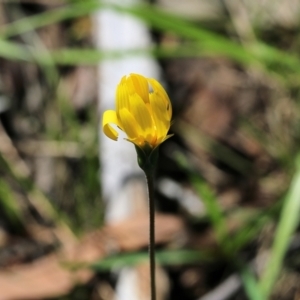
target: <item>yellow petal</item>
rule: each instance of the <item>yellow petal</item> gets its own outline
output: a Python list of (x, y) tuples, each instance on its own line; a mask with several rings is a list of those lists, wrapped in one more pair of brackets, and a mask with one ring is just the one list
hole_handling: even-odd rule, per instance
[(140, 125), (138, 124), (136, 120), (130, 112), (125, 108), (123, 108), (123, 109), (119, 111), (121, 124), (122, 124), (124, 132), (126, 133), (129, 139), (129, 140), (133, 140), (141, 136), (142, 132)]
[(150, 114), (145, 103), (138, 94), (135, 94), (130, 97), (131, 107), (131, 112), (134, 117), (136, 121), (140, 126), (142, 131), (142, 135), (145, 137), (151, 133), (154, 125)]
[(124, 76), (121, 80), (121, 81), (117, 87), (116, 92), (116, 108), (117, 116), (119, 116), (119, 113), (118, 113), (121, 109), (126, 108), (129, 110), (130, 108), (129, 96), (128, 89), (126, 82), (126, 77)]
[[(167, 111), (169, 118), (170, 121), (172, 117), (172, 109), (171, 102), (165, 90), (161, 84), (159, 82), (152, 78), (149, 78), (148, 80), (153, 89), (153, 94), (159, 95), (161, 97), (165, 104), (165, 108)], [(150, 94), (151, 96), (151, 93)]]
[(169, 115), (166, 109), (165, 104), (163, 99), (157, 95), (153, 94), (150, 94), (150, 101), (152, 109), (153, 114), (152, 115), (154, 122), (156, 126), (157, 134), (157, 138), (160, 139), (165, 137), (170, 127), (170, 124)]
[(146, 78), (138, 74), (130, 74), (127, 79), (127, 81), (128, 91), (130, 95), (137, 93), (145, 103), (149, 102), (149, 91), (148, 82)]
[(103, 115), (102, 126), (104, 134), (108, 137), (113, 140), (117, 140), (118, 138), (118, 134), (116, 130), (108, 124), (110, 124), (111, 123), (117, 125), (118, 125), (118, 122), (116, 112), (112, 110), (106, 110)]

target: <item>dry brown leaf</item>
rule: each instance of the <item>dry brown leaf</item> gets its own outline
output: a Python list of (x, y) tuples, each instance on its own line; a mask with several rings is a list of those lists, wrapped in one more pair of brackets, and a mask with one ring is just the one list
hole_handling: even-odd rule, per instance
[[(71, 270), (68, 265), (76, 266), (81, 263), (90, 263), (107, 255), (116, 250), (127, 251), (133, 251), (147, 246), (148, 242), (148, 219), (147, 215), (139, 215), (114, 225), (107, 226), (102, 229), (86, 235), (76, 244), (72, 244), (62, 249), (60, 253), (51, 255), (38, 259), (31, 263), (20, 265), (4, 270), (0, 270), (0, 300), (12, 300), (39, 299), (49, 297), (54, 297), (68, 293), (76, 284), (82, 284), (87, 282), (94, 275), (91, 270), (80, 268), (76, 270)], [(184, 232), (184, 226), (182, 221), (177, 216), (157, 214), (156, 219), (156, 243), (163, 243), (174, 242), (179, 233)]]

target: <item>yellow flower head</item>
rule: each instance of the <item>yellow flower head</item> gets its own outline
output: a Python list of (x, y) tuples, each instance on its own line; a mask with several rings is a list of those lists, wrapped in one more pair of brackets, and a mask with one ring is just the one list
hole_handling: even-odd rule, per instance
[(137, 74), (131, 74), (122, 78), (116, 90), (116, 111), (110, 110), (104, 112), (103, 119), (103, 131), (106, 136), (114, 140), (118, 139), (118, 132), (109, 124), (114, 124), (127, 134), (127, 140), (133, 143), (140, 148), (149, 148), (154, 149), (172, 135), (167, 135), (170, 127), (172, 114), (172, 109), (169, 97), (163, 87), (155, 79), (147, 78)]

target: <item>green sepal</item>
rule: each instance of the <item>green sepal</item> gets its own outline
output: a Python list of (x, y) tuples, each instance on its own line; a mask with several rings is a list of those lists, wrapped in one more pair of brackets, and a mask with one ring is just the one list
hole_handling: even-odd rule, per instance
[(137, 160), (140, 167), (145, 173), (154, 172), (155, 168), (157, 164), (159, 152), (158, 149), (160, 147), (153, 148), (147, 144), (141, 148), (137, 146), (135, 146), (137, 154)]

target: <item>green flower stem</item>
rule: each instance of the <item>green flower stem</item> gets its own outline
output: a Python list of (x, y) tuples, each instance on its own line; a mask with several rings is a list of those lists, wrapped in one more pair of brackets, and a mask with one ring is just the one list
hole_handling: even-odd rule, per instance
[(158, 158), (158, 147), (154, 149), (149, 145), (147, 144), (143, 146), (143, 148), (136, 147), (135, 146), (138, 158), (138, 163), (140, 167), (144, 172), (146, 176), (148, 188), (149, 200), (149, 249), (150, 271), (151, 298), (151, 300), (156, 300), (156, 292), (155, 269), (155, 210), (154, 187), (154, 178), (155, 168), (157, 164)]
[(154, 179), (153, 172), (149, 171), (145, 171), (145, 173), (147, 180), (149, 199), (149, 250), (150, 270), (150, 274), (151, 296), (151, 300), (156, 300), (156, 291), (155, 270), (155, 211), (154, 190)]

